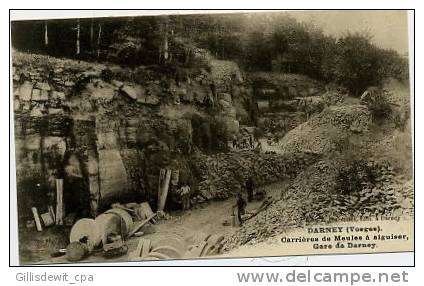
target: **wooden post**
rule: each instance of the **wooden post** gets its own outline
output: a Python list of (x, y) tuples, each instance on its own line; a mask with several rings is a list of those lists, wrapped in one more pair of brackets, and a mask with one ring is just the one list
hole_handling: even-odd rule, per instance
[(63, 179), (56, 179), (56, 197), (57, 201), (56, 206), (56, 224), (59, 225), (63, 225), (64, 212), (63, 195)]
[(160, 170), (159, 181), (158, 200), (158, 206), (157, 210), (159, 211), (163, 211), (165, 206), (167, 196), (169, 188), (169, 185), (171, 177), (172, 171), (167, 169), (162, 169)]
[(159, 210), (161, 197), (162, 195), (162, 187), (165, 176), (166, 169), (160, 169), (158, 184), (158, 197), (157, 206), (157, 210)]
[(49, 205), (48, 208), (48, 210), (54, 222), (56, 221), (55, 213), (52, 205)]
[(42, 227), (39, 215), (38, 216), (38, 211), (36, 207), (32, 207), (32, 211), (36, 225), (37, 231), (42, 231)]
[(92, 17), (91, 21), (90, 30), (90, 48), (92, 52), (94, 49), (94, 20)]
[(100, 57), (100, 49), (101, 39), (102, 27), (100, 23), (98, 25), (98, 30), (97, 45), (97, 57)]
[(44, 43), (45, 41), (45, 46), (47, 47), (49, 42), (48, 39), (48, 26), (47, 21), (45, 21), (44, 26), (44, 36), (45, 40)]
[(164, 40), (163, 45), (164, 61), (165, 62), (167, 62), (169, 58), (169, 53), (168, 36), (168, 24), (165, 24)]
[(76, 54), (79, 55), (80, 53), (80, 21), (78, 18), (77, 27), (77, 31), (76, 46)]
[(98, 206), (100, 198), (99, 176), (98, 174), (96, 175), (90, 175), (89, 178), (89, 182), (90, 202), (90, 215), (93, 217), (97, 217)]

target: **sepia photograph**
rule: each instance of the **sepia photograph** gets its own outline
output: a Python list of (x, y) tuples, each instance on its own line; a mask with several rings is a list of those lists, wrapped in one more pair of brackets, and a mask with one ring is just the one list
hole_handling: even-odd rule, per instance
[(16, 199), (19, 265), (109, 262), (143, 263), (154, 260), (206, 259), (336, 254), (414, 252), (414, 209), (413, 114), (414, 94), (410, 87), (411, 73), (408, 10), (300, 10), (187, 12), (176, 10), (168, 14), (125, 16), (22, 19), (11, 21), (11, 92), (15, 165), (16, 189), (10, 192)]

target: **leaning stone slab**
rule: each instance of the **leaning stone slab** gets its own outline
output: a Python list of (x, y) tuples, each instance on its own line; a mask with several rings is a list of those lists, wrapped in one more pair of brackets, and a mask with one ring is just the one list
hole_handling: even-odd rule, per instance
[(30, 101), (31, 100), (31, 96), (33, 88), (33, 84), (27, 81), (22, 85), (20, 86), (19, 91), (19, 96), (20, 100), (26, 101)]
[(37, 82), (35, 86), (35, 88), (42, 90), (48, 91), (52, 90), (51, 89), (50, 85), (46, 82)]
[(31, 99), (33, 101), (40, 101), (41, 99), (41, 90), (39, 89), (33, 89)]
[(137, 100), (137, 94), (136, 90), (133, 87), (126, 85), (121, 88), (121, 89), (124, 93), (125, 94), (129, 97), (135, 100)]

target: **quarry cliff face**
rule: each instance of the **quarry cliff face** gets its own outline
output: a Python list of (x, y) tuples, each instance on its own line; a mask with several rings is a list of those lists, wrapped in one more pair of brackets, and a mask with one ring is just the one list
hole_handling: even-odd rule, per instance
[[(162, 158), (156, 158), (154, 166), (145, 166), (144, 162), (154, 156), (160, 156), (161, 152), (187, 153), (191, 143), (191, 123), (189, 118), (167, 119), (157, 115), (159, 108), (162, 92), (160, 84), (152, 82), (142, 91), (140, 85), (106, 79), (102, 72), (107, 69), (101, 65), (94, 65), (89, 69), (83, 64), (71, 61), (49, 60), (45, 57), (30, 59), (23, 54), (21, 61), (14, 62), (14, 105), (16, 134), (16, 151), (18, 187), (19, 192), (33, 192), (38, 187), (39, 191), (31, 197), (39, 203), (47, 201), (49, 197), (41, 198), (40, 194), (47, 195), (54, 192), (56, 178), (63, 178), (65, 182), (65, 194), (68, 194), (68, 208), (74, 211), (91, 209), (95, 213), (101, 204), (106, 204), (111, 199), (122, 199), (127, 195), (148, 197), (149, 183), (155, 184), (148, 179), (155, 173), (155, 169), (171, 163)], [(178, 143), (171, 138), (179, 138)]]
[[(32, 205), (44, 206), (54, 201), (56, 178), (64, 178), (66, 212), (77, 212), (95, 216), (98, 211), (117, 201), (134, 200), (148, 200), (153, 204), (157, 198), (157, 184), (160, 167), (179, 170), (179, 180), (205, 186), (209, 190), (207, 174), (199, 175), (193, 169), (199, 169), (199, 163), (190, 162), (189, 158), (195, 153), (223, 152), (228, 149), (228, 143), (236, 136), (240, 136), (240, 125), (254, 125), (264, 121), (270, 113), (262, 112), (254, 99), (257, 93), (265, 94), (260, 100), (282, 101), (279, 97), (266, 95), (266, 85), (260, 85), (254, 90), (252, 83), (246, 81), (234, 62), (213, 60), (211, 69), (204, 68), (177, 70), (164, 72), (142, 67), (130, 70), (115, 66), (52, 58), (14, 52), (13, 65), (14, 113), (18, 196), (25, 193), (25, 199), (19, 200), (20, 215), (25, 215)], [(303, 113), (296, 109), (288, 112), (297, 115), (300, 122), (304, 122)], [(300, 84), (301, 90), (315, 92), (315, 87)], [(283, 100), (293, 100), (295, 90)]]

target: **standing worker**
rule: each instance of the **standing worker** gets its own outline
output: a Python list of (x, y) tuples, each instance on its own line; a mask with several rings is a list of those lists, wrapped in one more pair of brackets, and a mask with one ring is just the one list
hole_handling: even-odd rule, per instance
[(246, 182), (246, 188), (248, 200), (248, 202), (251, 202), (253, 199), (254, 189), (254, 185), (253, 178), (250, 176), (249, 176)]
[(237, 147), (238, 142), (237, 137), (234, 133), (232, 143), (233, 149), (236, 149)]
[(188, 210), (190, 207), (190, 196), (191, 190), (188, 184), (184, 184), (182, 188), (180, 189), (180, 193), (182, 201), (182, 204), (183, 210)]
[(253, 134), (252, 136), (250, 133), (249, 138), (250, 149), (254, 149), (255, 145), (254, 147), (254, 141)]
[(235, 205), (233, 206), (233, 210), (236, 206), (237, 208), (237, 215), (239, 223), (240, 227), (241, 226), (243, 222), (242, 217), (245, 213), (245, 209), (247, 204), (245, 199), (244, 199), (242, 194), (240, 193), (238, 193), (237, 197), (237, 201)]
[(257, 153), (261, 153), (262, 151), (262, 145), (261, 141), (258, 140), (257, 144), (255, 148), (255, 150)]

